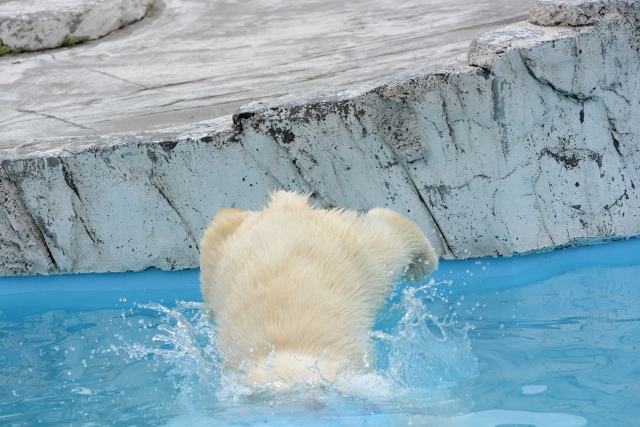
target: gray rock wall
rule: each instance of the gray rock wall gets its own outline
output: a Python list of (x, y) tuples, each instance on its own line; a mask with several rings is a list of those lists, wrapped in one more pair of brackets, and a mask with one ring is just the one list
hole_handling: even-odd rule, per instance
[(168, 269), (197, 267), (199, 238), (215, 211), (226, 205), (258, 210), (266, 201), (268, 189), (281, 188), (310, 192), (319, 206), (364, 209), (386, 205), (414, 219), (445, 258), (507, 255), (640, 235), (640, 154), (638, 150), (640, 134), (640, 5), (634, 1), (565, 1), (540, 1), (532, 11), (532, 23), (523, 23), (486, 34), (471, 43), (468, 64), (456, 64), (415, 71), (340, 93), (254, 102), (230, 117), (155, 133), (112, 134), (105, 137), (45, 140), (0, 152), (0, 267), (3, 275), (69, 272), (138, 270), (153, 267)]

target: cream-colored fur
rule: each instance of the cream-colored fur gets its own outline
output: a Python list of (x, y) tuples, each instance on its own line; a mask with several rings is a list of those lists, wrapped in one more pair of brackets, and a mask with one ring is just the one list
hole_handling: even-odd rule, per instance
[(229, 209), (220, 210), (203, 236), (201, 244), (201, 283), (203, 296), (217, 322), (218, 339), (223, 360), (228, 369), (245, 372), (250, 381), (257, 385), (289, 384), (304, 381), (316, 384), (332, 382), (339, 368), (366, 370), (369, 341), (368, 336), (376, 316), (397, 279), (401, 277), (419, 281), (437, 268), (437, 257), (428, 241), (410, 220), (388, 209), (376, 208), (363, 215), (351, 211), (315, 209), (307, 204), (307, 196), (283, 191), (272, 193), (268, 207), (258, 212)]

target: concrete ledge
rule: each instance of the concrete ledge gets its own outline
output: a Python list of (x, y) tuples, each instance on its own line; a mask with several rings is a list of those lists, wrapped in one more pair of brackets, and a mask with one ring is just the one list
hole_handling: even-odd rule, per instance
[[(391, 77), (349, 91), (255, 102), (243, 107), (234, 116), (154, 133), (125, 133), (92, 138), (65, 138), (39, 141), (0, 153), (0, 266), (4, 275), (70, 272), (197, 268), (199, 237), (216, 210), (227, 205), (257, 210), (267, 199), (267, 190), (282, 188), (311, 192), (318, 205), (363, 209), (386, 205), (413, 218), (431, 239), (444, 258), (508, 255), (640, 235), (640, 148), (640, 64), (637, 8), (599, 13), (591, 25), (552, 27), (523, 23), (483, 35), (471, 44), (468, 64), (443, 65)], [(581, 7), (590, 2), (564, 2), (562, 7)]]
[(54, 1), (30, 0), (15, 0), (0, 4), (0, 45), (16, 47), (24, 51), (29, 51), (60, 47), (82, 41), (97, 39), (123, 26), (143, 18), (148, 10), (148, 5), (153, 4), (153, 0), (58, 0)]

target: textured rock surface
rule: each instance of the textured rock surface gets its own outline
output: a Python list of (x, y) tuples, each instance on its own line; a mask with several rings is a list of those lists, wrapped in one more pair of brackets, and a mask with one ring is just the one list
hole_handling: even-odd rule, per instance
[(386, 205), (413, 218), (432, 239), (443, 257), (507, 255), (595, 241), (640, 235), (640, 152), (640, 107), (638, 17), (633, 8), (603, 13), (591, 26), (547, 27), (524, 23), (483, 35), (472, 43), (468, 63), (431, 67), (382, 80), (351, 90), (323, 96), (259, 101), (243, 107), (234, 116), (155, 133), (116, 134), (100, 137), (41, 141), (4, 152), (1, 164), (0, 252), (4, 275), (75, 271), (105, 271), (197, 267), (198, 238), (217, 209), (228, 205), (258, 210), (270, 188), (313, 191), (318, 205), (363, 209)]
[(640, 5), (637, 0), (539, 0), (530, 11), (530, 22), (543, 26), (580, 26), (592, 24), (601, 18), (611, 14), (637, 14), (640, 9)]
[(24, 50), (36, 50), (63, 46), (68, 37), (95, 39), (103, 36), (125, 25), (140, 19), (147, 13), (147, 5), (154, 1), (152, 0), (17, 0), (6, 2), (0, 2), (0, 43), (9, 46), (15, 46)]
[(13, 147), (37, 138), (102, 135), (114, 132), (156, 130), (231, 115), (238, 107), (257, 99), (313, 90), (337, 91), (409, 69), (453, 59), (465, 54), (471, 40), (486, 31), (525, 20), (535, 0), (468, 0), (461, 9), (458, 0), (351, 0), (347, 2), (308, 0), (157, 0), (155, 11), (140, 22), (121, 29), (100, 40), (65, 49), (0, 57), (0, 149)]

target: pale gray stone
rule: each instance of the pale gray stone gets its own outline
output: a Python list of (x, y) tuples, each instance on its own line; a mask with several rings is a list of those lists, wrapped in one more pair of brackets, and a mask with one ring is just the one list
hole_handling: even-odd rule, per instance
[(592, 24), (608, 15), (615, 14), (631, 15), (636, 14), (640, 9), (640, 3), (636, 0), (538, 0), (530, 11), (530, 22), (543, 26), (582, 26)]
[(230, 115), (242, 105), (259, 99), (312, 90), (342, 90), (405, 70), (451, 60), (466, 52), (470, 41), (486, 31), (524, 20), (535, 0), (469, 0), (462, 9), (459, 0), (351, 0), (347, 2), (307, 0), (286, 1), (260, 0), (225, 1), (213, 0), (157, 0), (157, 10), (141, 21), (114, 32), (98, 41), (63, 49), (0, 57), (0, 149), (13, 147), (37, 138), (92, 136), (118, 132), (156, 130)]
[(468, 58), (469, 64), (488, 69), (490, 69), (495, 59), (501, 54), (511, 49), (516, 49), (527, 48), (536, 44), (547, 41), (558, 40), (567, 37), (574, 37), (578, 35), (581, 30), (570, 29), (559, 27), (542, 27), (527, 23), (519, 23), (519, 24), (486, 33), (472, 41), (469, 50)]
[(44, 241), (41, 231), (30, 214), (22, 204), (16, 188), (6, 174), (3, 168), (0, 169), (0, 274), (5, 275), (23, 274), (33, 272), (47, 273), (54, 270), (53, 260)]
[(640, 96), (638, 14), (609, 13), (590, 25), (578, 27), (543, 27), (525, 23), (480, 36), (472, 45), (469, 64), (457, 63), (414, 70), (341, 92), (258, 101), (241, 108), (233, 116), (156, 132), (121, 133), (98, 137), (64, 138), (39, 141), (4, 151), (0, 162), (0, 191), (6, 199), (0, 214), (2, 274), (137, 270), (152, 267), (167, 269), (197, 267), (199, 237), (219, 207), (262, 208), (269, 190), (280, 188), (308, 192), (319, 206), (364, 210), (376, 206), (388, 206), (412, 218), (432, 240), (442, 258), (459, 258), (516, 254), (640, 235)]
[(15, 0), (0, 3), (0, 45), (15, 47), (28, 51), (60, 47), (73, 38), (97, 39), (119, 28), (143, 18), (147, 12), (147, 5), (151, 4), (154, 0)]

